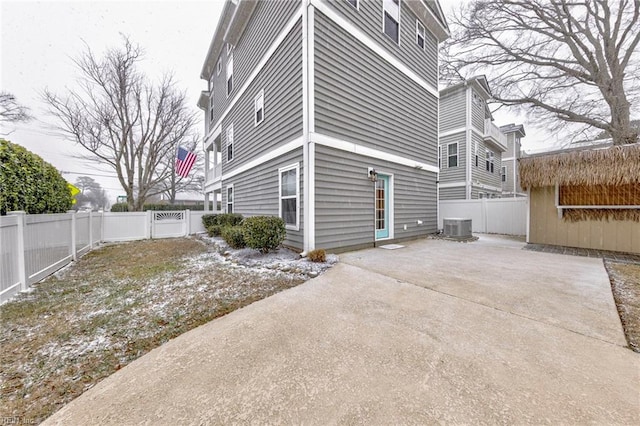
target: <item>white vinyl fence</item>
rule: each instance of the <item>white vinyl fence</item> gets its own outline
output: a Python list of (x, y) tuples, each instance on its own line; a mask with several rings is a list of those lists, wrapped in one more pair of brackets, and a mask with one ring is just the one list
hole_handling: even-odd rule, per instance
[(205, 231), (201, 218), (208, 212), (183, 210), (185, 211), (153, 211), (124, 213), (98, 212), (28, 215), (23, 212), (13, 212), (5, 216), (0, 216), (0, 304), (5, 302), (21, 291), (28, 290), (30, 286), (86, 253), (102, 242), (128, 241), (155, 238), (180, 237)]
[(458, 200), (441, 200), (439, 203), (439, 229), (443, 229), (443, 219), (450, 218), (463, 218), (472, 219), (472, 231), (478, 233), (491, 233), (511, 235), (526, 235), (526, 227), (528, 203), (528, 198), (500, 198), (498, 199)]

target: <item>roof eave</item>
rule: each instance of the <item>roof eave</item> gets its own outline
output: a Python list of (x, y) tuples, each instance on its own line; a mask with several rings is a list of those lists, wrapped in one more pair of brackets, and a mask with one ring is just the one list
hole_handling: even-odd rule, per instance
[[(431, 9), (426, 5), (425, 0), (407, 0), (405, 2), (415, 15), (423, 20), (430, 32), (435, 36), (438, 43), (442, 42), (450, 36), (450, 32), (443, 14), (439, 17), (435, 15)], [(439, 10), (441, 10), (437, 1), (436, 2)]]

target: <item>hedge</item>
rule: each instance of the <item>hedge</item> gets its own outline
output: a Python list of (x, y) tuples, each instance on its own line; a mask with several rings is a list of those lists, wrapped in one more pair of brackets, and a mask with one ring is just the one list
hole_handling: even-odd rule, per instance
[(0, 214), (5, 215), (11, 211), (22, 210), (29, 214), (60, 213), (68, 211), (72, 205), (72, 197), (67, 181), (63, 178), (58, 170), (38, 156), (18, 145), (0, 138)]
[(251, 248), (259, 250), (262, 253), (266, 253), (271, 250), (276, 249), (283, 242), (286, 237), (286, 227), (283, 219), (279, 217), (267, 216), (253, 216), (245, 219), (242, 224), (242, 228), (246, 245)]
[(221, 235), (222, 237), (229, 246), (234, 249), (240, 249), (246, 247), (246, 244), (244, 238), (243, 230), (241, 226), (227, 226), (222, 228)]

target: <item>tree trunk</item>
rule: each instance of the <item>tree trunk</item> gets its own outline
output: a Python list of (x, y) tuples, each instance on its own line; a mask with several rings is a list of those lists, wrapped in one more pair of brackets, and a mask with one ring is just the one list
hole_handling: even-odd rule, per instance
[(627, 99), (624, 90), (622, 79), (612, 79), (610, 104), (611, 118), (611, 136), (614, 145), (621, 145), (635, 143), (638, 137), (638, 133), (636, 129), (632, 128), (630, 124), (630, 103)]

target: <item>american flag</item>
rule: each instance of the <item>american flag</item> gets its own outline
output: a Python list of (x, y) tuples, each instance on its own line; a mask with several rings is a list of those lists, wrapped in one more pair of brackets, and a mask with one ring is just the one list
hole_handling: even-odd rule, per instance
[(178, 149), (175, 167), (177, 174), (182, 177), (187, 177), (192, 167), (196, 160), (196, 155), (192, 152), (188, 151), (180, 146)]

